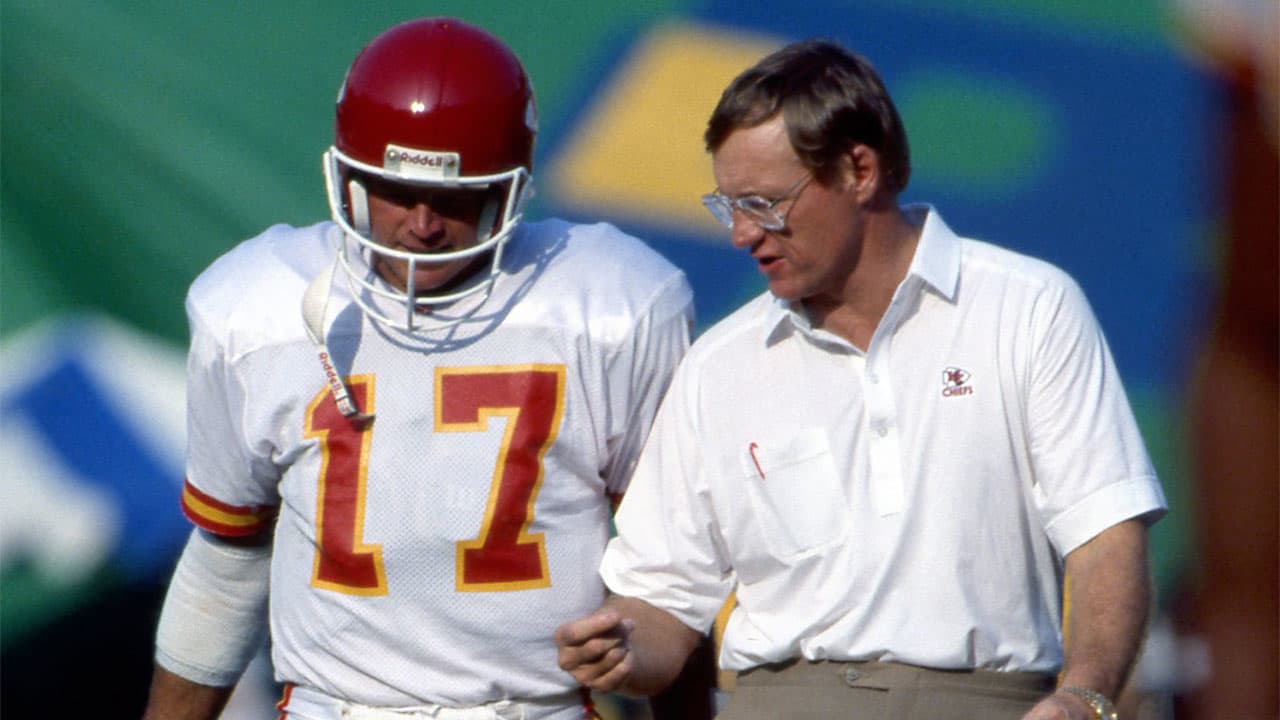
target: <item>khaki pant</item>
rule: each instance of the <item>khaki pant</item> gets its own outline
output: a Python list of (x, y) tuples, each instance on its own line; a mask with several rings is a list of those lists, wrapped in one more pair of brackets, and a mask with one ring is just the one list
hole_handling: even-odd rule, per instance
[(981, 671), (940, 671), (893, 663), (865, 662), (817, 662), (796, 661), (752, 669), (739, 675), (728, 705), (716, 720), (1018, 720), (1037, 702), (1054, 689), (1054, 677), (1049, 674)]

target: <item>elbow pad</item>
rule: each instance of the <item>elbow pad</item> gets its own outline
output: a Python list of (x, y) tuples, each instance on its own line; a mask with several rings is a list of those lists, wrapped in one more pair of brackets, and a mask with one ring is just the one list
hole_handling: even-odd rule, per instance
[(166, 596), (157, 631), (155, 662), (166, 670), (199, 684), (215, 687), (228, 687), (234, 685), (267, 637), (267, 602), (270, 572), (271, 545), (243, 546), (228, 544), (197, 528), (189, 539), (178, 562)]

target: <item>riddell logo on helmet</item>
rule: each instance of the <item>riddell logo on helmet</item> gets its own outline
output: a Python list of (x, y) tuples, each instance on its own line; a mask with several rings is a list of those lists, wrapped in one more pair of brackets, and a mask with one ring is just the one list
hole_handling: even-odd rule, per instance
[(412, 153), (401, 151), (398, 153), (392, 151), (388, 154), (390, 159), (400, 163), (407, 163), (432, 167), (443, 167), (454, 161), (453, 158), (444, 157), (440, 155), (420, 153)]
[(388, 145), (384, 157), (384, 169), (406, 177), (428, 179), (437, 179), (456, 178), (459, 173), (460, 158), (459, 153), (424, 150)]

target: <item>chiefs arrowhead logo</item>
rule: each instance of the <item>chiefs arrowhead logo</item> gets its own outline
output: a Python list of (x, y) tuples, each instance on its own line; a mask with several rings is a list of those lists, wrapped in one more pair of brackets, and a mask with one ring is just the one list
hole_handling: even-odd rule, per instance
[(942, 396), (947, 397), (970, 395), (975, 391), (968, 383), (972, 375), (967, 371), (957, 367), (948, 367), (942, 371), (943, 385)]

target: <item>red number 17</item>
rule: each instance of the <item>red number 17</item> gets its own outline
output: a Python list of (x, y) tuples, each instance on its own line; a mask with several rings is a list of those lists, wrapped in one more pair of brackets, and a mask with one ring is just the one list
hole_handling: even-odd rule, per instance
[[(543, 477), (542, 457), (558, 435), (564, 404), (564, 367), (559, 364), (438, 368), (435, 374), (435, 431), (440, 432), (486, 432), (490, 418), (507, 419), (478, 536), (456, 543), (456, 590), (461, 591), (509, 591), (550, 586), (544, 535), (528, 532)], [(308, 408), (306, 436), (319, 439), (324, 457), (317, 499), (317, 547), (312, 586), (356, 595), (386, 595), (387, 589), (380, 545), (368, 545), (362, 541), (370, 434), (377, 425), (353, 423), (338, 412), (326, 389)], [(374, 410), (372, 376), (349, 378), (349, 387), (359, 406)]]

